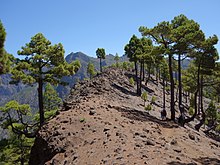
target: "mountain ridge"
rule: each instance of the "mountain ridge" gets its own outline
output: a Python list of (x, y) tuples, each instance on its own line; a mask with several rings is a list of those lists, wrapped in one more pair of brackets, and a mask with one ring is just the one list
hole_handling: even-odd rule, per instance
[[(74, 53), (72, 52), (65, 57), (66, 61), (70, 63), (73, 61), (78, 59), (81, 63), (82, 66), (77, 73), (72, 76), (66, 77), (62, 79), (66, 80), (69, 83), (70, 87), (68, 87), (58, 86), (57, 89), (59, 96), (63, 98), (68, 94), (70, 89), (76, 82), (85, 78), (88, 77), (87, 70), (87, 66), (90, 61), (95, 64), (95, 69), (99, 71), (99, 59), (92, 57), (91, 57), (87, 55), (82, 52), (78, 52)], [(14, 100), (21, 101), (17, 99), (20, 94), (20, 98), (24, 98), (23, 97), (22, 91), (26, 89), (28, 86), (29, 90), (31, 88), (27, 85), (25, 85), (20, 83), (17, 85), (12, 85), (8, 83), (12, 80), (10, 78), (10, 74), (0, 75), (0, 105), (4, 105), (7, 101)], [(108, 66), (114, 63), (114, 56), (112, 55), (107, 55), (105, 60), (103, 60), (102, 65), (104, 66)], [(121, 61), (128, 60), (126, 57), (121, 57)], [(29, 96), (37, 99), (34, 94)], [(33, 92), (35, 89), (35, 87), (33, 87)], [(25, 103), (25, 101), (20, 102), (22, 103)], [(36, 107), (36, 105), (35, 105), (31, 107)]]
[[(160, 120), (160, 111), (162, 107), (162, 85), (149, 82), (148, 86), (143, 89), (149, 89), (147, 103), (150, 104), (152, 97), (157, 97), (155, 104), (152, 104), (152, 110), (148, 112), (144, 108), (143, 100), (136, 95), (135, 87), (130, 84), (129, 79), (134, 74), (115, 68), (108, 68), (102, 73), (97, 75), (91, 80), (84, 80), (75, 85), (71, 90), (70, 95), (65, 99), (64, 106), (59, 115), (45, 124), (39, 132), (31, 152), (30, 164), (62, 164), (143, 164), (155, 164), (182, 165), (191, 164), (195, 165), (216, 164), (220, 163), (220, 154), (219, 150), (220, 146), (220, 142), (207, 138), (203, 132), (196, 132), (190, 124), (182, 127), (175, 123), (168, 120), (164, 121)], [(169, 109), (169, 100), (167, 97), (166, 101), (167, 109)], [(168, 117), (170, 115), (168, 110)]]

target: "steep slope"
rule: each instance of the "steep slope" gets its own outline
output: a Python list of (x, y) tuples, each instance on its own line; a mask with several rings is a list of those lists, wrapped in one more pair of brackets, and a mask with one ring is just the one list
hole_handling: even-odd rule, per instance
[(14, 94), (19, 92), (25, 88), (26, 86), (22, 84), (14, 85), (10, 85), (9, 82), (11, 81), (10, 74), (4, 74), (6, 75), (1, 75), (0, 78), (0, 106), (6, 101)]
[(40, 131), (31, 152), (30, 164), (52, 164), (56, 165), (67, 164), (91, 165), (100, 164), (127, 164), (125, 165), (134, 164), (147, 164), (151, 165), (156, 164), (184, 165), (189, 164), (220, 164), (220, 143), (206, 137), (203, 133), (197, 132), (187, 126), (185, 128), (180, 127), (176, 124), (169, 121), (161, 121), (159, 117), (162, 101), (161, 86), (151, 83), (149, 88), (145, 87), (149, 94), (148, 103), (152, 96), (157, 96), (157, 101), (153, 106), (153, 110), (149, 112), (144, 111), (143, 102), (140, 98), (135, 95), (135, 89), (129, 83), (129, 77), (132, 75), (121, 70), (112, 69), (108, 69), (103, 73), (98, 75), (90, 81), (83, 81), (74, 86), (66, 100), (63, 108), (59, 115), (44, 125)]

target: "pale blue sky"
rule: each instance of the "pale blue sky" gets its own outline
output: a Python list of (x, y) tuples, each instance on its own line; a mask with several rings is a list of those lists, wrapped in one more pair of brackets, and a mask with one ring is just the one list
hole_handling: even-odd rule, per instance
[[(18, 50), (28, 42), (29, 42), (31, 37), (40, 32), (44, 34), (46, 38), (50, 40), (53, 44), (61, 42), (65, 49), (65, 56), (72, 52), (81, 51), (91, 56), (95, 56), (95, 52), (98, 47), (104, 47), (107, 53), (123, 55), (124, 51), (124, 47), (128, 42), (130, 38), (133, 34), (140, 36), (138, 29), (141, 26), (154, 27), (158, 22), (165, 21), (169, 21), (179, 14), (183, 14), (199, 23), (202, 29), (205, 33), (207, 37), (216, 33), (220, 40), (220, 13), (219, 9), (220, 5), (220, 0), (136, 0), (55, 0), (1, 0), (0, 5), (0, 18), (7, 32), (5, 47), (8, 52), (16, 55)], [(219, 52), (220, 50), (220, 41), (217, 46)]]

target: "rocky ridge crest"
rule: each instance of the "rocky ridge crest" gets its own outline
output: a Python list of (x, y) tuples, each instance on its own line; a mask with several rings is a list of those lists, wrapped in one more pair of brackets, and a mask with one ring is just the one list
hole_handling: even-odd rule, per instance
[(129, 82), (129, 77), (133, 75), (124, 71), (119, 69), (109, 68), (89, 81), (82, 81), (75, 85), (70, 94), (66, 99), (62, 110), (60, 114), (45, 124), (39, 132), (31, 152), (30, 164), (64, 164), (77, 164), (81, 165), (108, 164), (168, 164), (172, 165), (199, 164), (220, 164), (220, 143), (208, 138), (202, 133), (194, 130), (187, 126), (183, 128), (169, 121), (160, 121), (159, 114), (161, 109), (162, 99), (162, 88), (152, 83), (149, 84), (149, 88), (145, 87), (148, 92), (148, 103), (153, 95), (158, 98), (151, 112), (145, 112), (141, 98), (136, 96), (134, 87)]

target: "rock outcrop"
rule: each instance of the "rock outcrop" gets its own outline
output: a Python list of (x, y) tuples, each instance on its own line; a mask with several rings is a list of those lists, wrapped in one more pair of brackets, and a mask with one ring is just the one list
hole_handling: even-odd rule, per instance
[(148, 101), (152, 96), (156, 96), (157, 100), (151, 112), (144, 111), (143, 100), (136, 96), (134, 87), (129, 82), (129, 78), (131, 74), (125, 73), (123, 70), (107, 68), (104, 73), (98, 75), (90, 81), (83, 81), (75, 85), (65, 102), (60, 114), (45, 124), (39, 132), (31, 152), (30, 164), (34, 165), (45, 164), (63, 165), (76, 164), (82, 165), (113, 164), (122, 164), (126, 165), (133, 164), (168, 164), (172, 165), (179, 164), (220, 164), (220, 143), (206, 137), (203, 133), (197, 132), (187, 126), (185, 128), (180, 127), (176, 124), (169, 121), (163, 121), (159, 119), (162, 102), (162, 90), (160, 90), (160, 85), (150, 84), (149, 88), (145, 87), (148, 92)]

